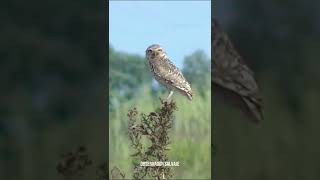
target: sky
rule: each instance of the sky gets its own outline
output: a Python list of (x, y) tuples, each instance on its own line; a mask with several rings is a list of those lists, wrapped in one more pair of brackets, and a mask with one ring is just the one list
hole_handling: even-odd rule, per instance
[(147, 47), (153, 44), (160, 44), (166, 51), (171, 60), (179, 67), (182, 68), (183, 58), (200, 49), (204, 51), (209, 57), (211, 53), (210, 49), (211, 33), (211, 8), (210, 1), (109, 1), (109, 44), (116, 50), (145, 56), (145, 51)]

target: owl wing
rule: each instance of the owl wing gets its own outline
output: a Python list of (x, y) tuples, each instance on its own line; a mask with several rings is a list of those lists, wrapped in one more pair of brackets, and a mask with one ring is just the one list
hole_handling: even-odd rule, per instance
[(186, 94), (189, 98), (189, 100), (192, 96), (192, 91), (190, 85), (181, 72), (170, 60), (169, 58), (165, 57), (166, 58), (156, 62), (160, 63), (157, 66), (157, 68), (154, 68), (154, 71), (155, 75), (167, 84), (168, 84), (179, 90), (183, 93), (188, 93)]
[(240, 56), (235, 50), (231, 42), (228, 38), (226, 34), (222, 33), (217, 34), (216, 38), (213, 43), (213, 67), (212, 82), (237, 94), (241, 96), (243, 100), (246, 104), (255, 117), (259, 120), (263, 120), (262, 105), (262, 100), (259, 94), (259, 89), (255, 79), (254, 78), (254, 74), (250, 68), (246, 65)]
[(213, 81), (222, 86), (239, 94), (240, 95), (245, 96), (254, 95), (258, 94), (259, 89), (255, 79), (254, 78), (254, 74), (252, 70), (246, 65), (239, 54), (235, 51), (233, 46), (226, 35), (223, 34), (222, 38), (216, 41), (221, 41), (218, 47), (214, 45), (213, 72)]

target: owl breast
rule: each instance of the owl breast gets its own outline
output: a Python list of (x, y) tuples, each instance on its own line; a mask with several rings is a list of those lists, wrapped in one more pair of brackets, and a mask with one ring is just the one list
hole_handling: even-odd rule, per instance
[(167, 78), (168, 73), (167, 71), (162, 65), (160, 61), (149, 61), (149, 64), (150, 70), (154, 77), (160, 84), (164, 86), (168, 89), (170, 90), (174, 90), (175, 88), (175, 87), (171, 85), (173, 83), (165, 78), (166, 76)]

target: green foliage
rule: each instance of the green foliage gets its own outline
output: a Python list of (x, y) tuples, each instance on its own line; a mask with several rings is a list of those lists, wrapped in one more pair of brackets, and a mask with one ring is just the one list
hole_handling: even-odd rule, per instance
[[(178, 109), (175, 113), (172, 130), (169, 135), (171, 139), (171, 144), (169, 145), (168, 158), (171, 161), (180, 161), (180, 167), (173, 167), (174, 174), (173, 178), (186, 179), (208, 179), (212, 176), (210, 175), (211, 163), (211, 153), (210, 149), (211, 133), (211, 115), (210, 111), (211, 107), (211, 93), (210, 89), (207, 89), (203, 96), (195, 96), (191, 102), (183, 96), (176, 94), (172, 96), (177, 105)], [(134, 98), (123, 103), (115, 110), (109, 113), (109, 156), (110, 158), (109, 167), (117, 166), (119, 168), (126, 174), (126, 177), (133, 177), (132, 171), (134, 167), (132, 164), (133, 158), (129, 155), (134, 153), (130, 147), (130, 143), (127, 132), (128, 124), (127, 112), (134, 107), (139, 107), (139, 112), (151, 112), (159, 107), (158, 100), (159, 97), (165, 97), (167, 93), (152, 95), (149, 86), (143, 86), (143, 90)], [(199, 94), (196, 88), (195, 90), (196, 94)]]
[(122, 102), (133, 98), (140, 90), (141, 85), (146, 83), (151, 82), (151, 77), (147, 68), (146, 67), (146, 59), (138, 55), (132, 55), (125, 53), (116, 51), (111, 47), (109, 50), (109, 91), (110, 99), (109, 108), (114, 108), (118, 104)]
[(183, 64), (184, 63), (183, 73), (187, 80), (191, 82), (192, 87), (195, 87), (200, 90), (202, 94), (206, 89), (210, 89), (210, 70), (211, 66), (210, 64), (210, 60), (207, 56), (202, 50), (198, 50), (190, 55), (185, 57)]

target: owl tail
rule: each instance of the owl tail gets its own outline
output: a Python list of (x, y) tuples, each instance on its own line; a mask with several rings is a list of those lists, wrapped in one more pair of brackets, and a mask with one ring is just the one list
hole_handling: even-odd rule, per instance
[(259, 99), (252, 97), (248, 97), (242, 97), (243, 100), (246, 104), (249, 112), (253, 117), (251, 118), (254, 122), (258, 124), (260, 122), (264, 119), (262, 104), (261, 99)]
[(184, 92), (185, 96), (191, 101), (193, 98), (193, 94), (190, 90), (190, 92)]
[(193, 93), (186, 93), (187, 96), (190, 101), (193, 99), (192, 94)]

